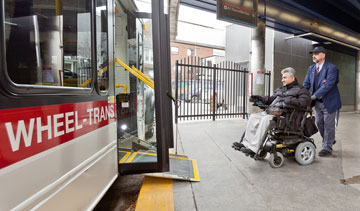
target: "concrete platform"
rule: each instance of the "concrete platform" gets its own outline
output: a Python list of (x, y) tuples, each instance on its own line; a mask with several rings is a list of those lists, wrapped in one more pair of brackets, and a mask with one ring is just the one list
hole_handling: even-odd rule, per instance
[[(174, 203), (175, 210), (182, 211), (198, 210), (202, 211), (245, 210), (334, 210), (360, 210), (360, 125), (360, 114), (351, 113), (341, 113), (336, 138), (337, 142), (332, 156), (324, 158), (317, 156), (313, 164), (306, 166), (301, 166), (293, 159), (286, 159), (283, 167), (276, 169), (271, 168), (266, 159), (262, 161), (255, 161), (242, 153), (231, 148), (232, 143), (238, 139), (244, 130), (247, 120), (224, 120), (197, 122), (179, 122), (180, 139), (177, 144), (179, 154), (184, 154), (197, 160), (201, 182), (174, 181), (173, 185)], [(321, 136), (317, 133), (314, 137), (317, 147), (317, 153), (321, 148)]]

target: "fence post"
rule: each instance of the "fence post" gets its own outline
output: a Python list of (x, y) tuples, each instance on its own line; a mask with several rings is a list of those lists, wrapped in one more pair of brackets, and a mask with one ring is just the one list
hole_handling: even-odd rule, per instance
[(216, 93), (216, 68), (217, 70), (216, 65), (215, 63), (213, 66), (213, 121), (215, 121), (216, 113), (217, 102), (215, 101), (217, 100)]
[(179, 103), (178, 98), (178, 84), (179, 86), (178, 77), (178, 60), (176, 60), (175, 69), (175, 101), (176, 99), (175, 104), (175, 124), (179, 123), (178, 122), (178, 101)]
[(272, 95), (271, 94), (271, 89), (270, 91), (271, 87), (271, 71), (268, 70), (267, 73), (268, 71), (268, 96)]
[(243, 100), (242, 98), (243, 102), (243, 119), (245, 119), (245, 117), (247, 109), (246, 107), (247, 95), (248, 94), (247, 91), (249, 92), (249, 88), (247, 83), (249, 82), (248, 78), (249, 74), (250, 73), (248, 73), (246, 68), (242, 69), (244, 70), (243, 75)]

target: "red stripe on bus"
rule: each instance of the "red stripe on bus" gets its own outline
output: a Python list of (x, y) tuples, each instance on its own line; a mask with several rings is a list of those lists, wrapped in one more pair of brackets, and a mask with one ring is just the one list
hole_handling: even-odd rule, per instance
[(105, 126), (115, 121), (115, 104), (110, 104), (106, 101), (94, 101), (90, 102), (86, 102), (70, 104), (55, 105), (5, 110), (0, 110), (0, 136), (1, 140), (0, 149), (0, 169), (37, 154), (72, 140), (97, 129)]

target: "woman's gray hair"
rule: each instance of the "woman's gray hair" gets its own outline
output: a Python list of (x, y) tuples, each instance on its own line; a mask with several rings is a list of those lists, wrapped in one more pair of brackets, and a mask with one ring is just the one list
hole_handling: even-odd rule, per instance
[(294, 68), (290, 67), (286, 67), (288, 68), (283, 68), (285, 69), (281, 70), (281, 74), (288, 73), (290, 77), (291, 76), (294, 76), (295, 77), (296, 72)]

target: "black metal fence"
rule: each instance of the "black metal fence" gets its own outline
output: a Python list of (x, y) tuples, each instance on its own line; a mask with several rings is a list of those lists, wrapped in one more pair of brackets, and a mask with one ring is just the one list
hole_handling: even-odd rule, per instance
[(223, 62), (216, 65), (212, 65), (204, 59), (193, 57), (176, 61), (175, 72), (175, 98), (180, 102), (175, 112), (176, 119), (182, 120), (205, 119), (227, 118), (240, 117), (245, 118), (247, 110), (248, 70), (233, 62)]

